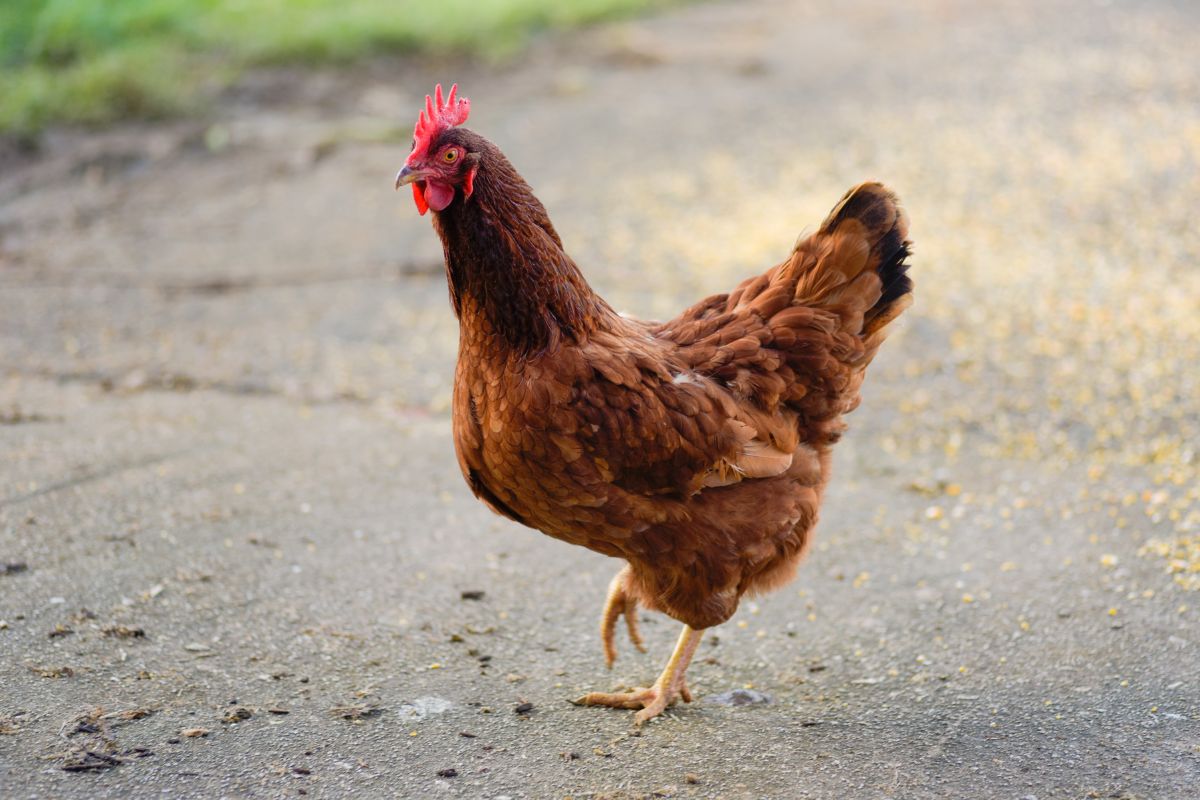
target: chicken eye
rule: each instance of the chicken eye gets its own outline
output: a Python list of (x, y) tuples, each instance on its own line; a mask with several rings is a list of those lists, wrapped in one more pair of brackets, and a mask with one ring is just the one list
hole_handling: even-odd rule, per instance
[(458, 151), (455, 149), (450, 149), (444, 154), (443, 159), (446, 163), (452, 163), (456, 161), (458, 157)]

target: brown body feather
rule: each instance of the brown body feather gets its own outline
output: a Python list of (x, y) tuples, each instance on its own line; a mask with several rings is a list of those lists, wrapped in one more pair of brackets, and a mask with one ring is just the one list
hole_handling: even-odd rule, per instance
[(460, 352), (456, 377), (453, 422), (459, 464), (473, 491), (499, 513), (562, 540), (627, 560), (633, 568), (630, 588), (643, 603), (698, 629), (721, 623), (733, 613), (742, 594), (772, 588), (791, 577), (809, 541), (829, 475), (830, 449), (843, 428), (841, 417), (857, 405), (863, 377), (891, 322), (910, 302), (906, 221), (894, 197), (880, 184), (863, 184), (847, 194), (815, 234), (798, 243), (787, 260), (727, 294), (707, 298), (667, 323), (649, 324), (621, 317), (593, 292), (565, 251), (543, 208), (497, 148), (461, 127), (445, 135), (482, 154), (471, 200), (454, 203), (438, 216), (453, 304), (460, 320)]

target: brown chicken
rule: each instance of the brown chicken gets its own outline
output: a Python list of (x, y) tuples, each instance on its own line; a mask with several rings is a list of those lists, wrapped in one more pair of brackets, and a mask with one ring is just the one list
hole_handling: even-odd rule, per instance
[(906, 219), (893, 194), (878, 183), (865, 183), (846, 193), (816, 233), (800, 241), (783, 262), (727, 293), (706, 298), (665, 324), (644, 322), (619, 315), (594, 292), (564, 248), (543, 206), (496, 145), (460, 126), (468, 117), (469, 102), (438, 87), (417, 122), (412, 150), (395, 186), (411, 184), (419, 213), (434, 210), (433, 225), (443, 243), (451, 303), (461, 325), (453, 407), (454, 440), (461, 471), (473, 492), (499, 514), (552, 536), (627, 561), (610, 586), (600, 625), (605, 656), (611, 668), (615, 624), (624, 615), (632, 642), (642, 650), (636, 621), (637, 605), (670, 615), (685, 624), (676, 649), (654, 686), (628, 692), (587, 694), (577, 703), (636, 709), (639, 725), (680, 698), (691, 701), (684, 674), (705, 629), (728, 620), (745, 594), (767, 591), (790, 580), (808, 546), (830, 471), (830, 450), (844, 429), (842, 416), (857, 407), (864, 374), (893, 320), (911, 303)]

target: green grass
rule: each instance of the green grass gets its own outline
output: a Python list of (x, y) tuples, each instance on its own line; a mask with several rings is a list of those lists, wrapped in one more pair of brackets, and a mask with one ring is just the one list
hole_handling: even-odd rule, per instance
[(101, 124), (121, 119), (162, 117), (194, 110), (247, 67), (266, 64), (313, 64), (350, 61), (382, 54), (427, 53), (480, 55), (491, 59), (515, 53), (537, 31), (570, 27), (613, 18), (668, 4), (672, 0), (0, 0), (0, 132), (31, 134), (52, 123)]

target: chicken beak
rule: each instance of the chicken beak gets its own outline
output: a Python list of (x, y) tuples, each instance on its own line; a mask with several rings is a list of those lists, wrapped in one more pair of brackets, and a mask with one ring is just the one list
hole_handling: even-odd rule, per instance
[(395, 188), (398, 190), (401, 186), (413, 183), (424, 178), (425, 173), (421, 170), (412, 168), (406, 165), (398, 172), (395, 182)]

